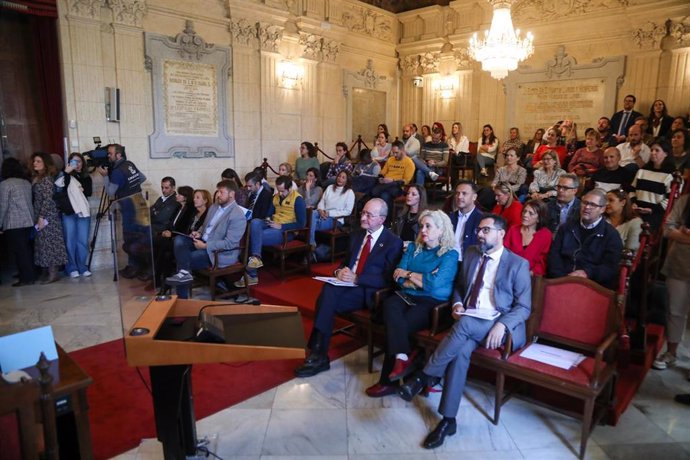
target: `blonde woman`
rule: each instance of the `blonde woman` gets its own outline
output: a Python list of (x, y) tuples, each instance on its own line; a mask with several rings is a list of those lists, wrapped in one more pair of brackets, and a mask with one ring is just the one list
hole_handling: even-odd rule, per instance
[(454, 231), (449, 217), (441, 210), (425, 210), (420, 214), (419, 221), (420, 228), (414, 244), (409, 244), (392, 277), (401, 289), (384, 301), (383, 310), (387, 341), (386, 353), (379, 381), (365, 391), (369, 397), (380, 397), (395, 393), (397, 387), (392, 382), (403, 378), (414, 370), (415, 357), (421, 355), (412, 350), (409, 338), (413, 333), (429, 327), (430, 313), (434, 306), (449, 299), (453, 289), (453, 282), (457, 269), (458, 254), (454, 247)]

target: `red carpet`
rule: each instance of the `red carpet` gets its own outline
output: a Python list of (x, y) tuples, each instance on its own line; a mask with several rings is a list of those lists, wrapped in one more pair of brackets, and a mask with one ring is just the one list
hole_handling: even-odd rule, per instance
[[(93, 379), (94, 383), (88, 390), (89, 411), (95, 458), (104, 459), (120, 454), (137, 446), (141, 439), (155, 437), (152, 401), (149, 393), (134, 368), (127, 366), (124, 354), (124, 345), (120, 339), (69, 353)], [(192, 380), (196, 418), (200, 419), (261, 393), (293, 378), (293, 370), (301, 360), (277, 360), (224, 364), (193, 365)], [(263, 275), (261, 285), (253, 293), (265, 303), (299, 306), (302, 311), (305, 336), (311, 329), (311, 313), (322, 283), (303, 277), (289, 279), (283, 282)], [(339, 335), (333, 337), (330, 354), (331, 359), (336, 359), (362, 346), (346, 336)], [(148, 384), (148, 370), (144, 368), (141, 372)]]

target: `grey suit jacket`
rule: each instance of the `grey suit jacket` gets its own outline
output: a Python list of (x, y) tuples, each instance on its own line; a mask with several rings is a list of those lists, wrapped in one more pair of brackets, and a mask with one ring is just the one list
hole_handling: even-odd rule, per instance
[(32, 199), (32, 188), (31, 183), (27, 180), (16, 178), (8, 178), (0, 183), (0, 228), (7, 230), (22, 228), (31, 227), (35, 224), (34, 213), (34, 209)]
[[(207, 252), (211, 261), (213, 261), (213, 252), (219, 250), (224, 250), (219, 255), (219, 267), (225, 267), (233, 264), (238, 261), (240, 252), (239, 246), (247, 225), (246, 219), (244, 214), (239, 207), (236, 202), (232, 202), (212, 229), (207, 241)], [(207, 227), (220, 207), (218, 204), (213, 204), (209, 210), (205, 221), (199, 232), (203, 235)]]
[[(531, 313), (531, 281), (528, 262), (505, 248), (499, 262), (494, 291), (494, 299), (496, 308), (501, 314), (497, 321), (504, 324), (511, 334), (513, 339), (513, 345), (515, 349), (521, 347), (526, 342), (525, 323)], [(481, 259), (481, 252), (478, 246), (471, 246), (466, 252), (461, 272), (457, 276), (452, 302), (460, 302), (464, 305), (472, 286), (473, 276)]]

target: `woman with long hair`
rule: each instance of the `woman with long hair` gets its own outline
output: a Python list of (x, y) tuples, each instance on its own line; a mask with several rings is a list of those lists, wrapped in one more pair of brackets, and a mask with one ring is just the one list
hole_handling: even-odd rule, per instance
[(558, 156), (555, 151), (550, 150), (545, 152), (542, 158), (542, 165), (539, 169), (535, 169), (533, 180), (530, 184), (529, 189), (530, 199), (540, 199), (544, 200), (556, 197), (556, 187), (559, 177), (566, 173), (560, 166)]
[(2, 161), (0, 188), (0, 228), (2, 229), (7, 247), (7, 253), (13, 255), (19, 272), (19, 279), (11, 286), (16, 287), (35, 284), (35, 276), (31, 243), (31, 233), (35, 220), (32, 199), (32, 186), (27, 178), (25, 169), (17, 159), (10, 157)]
[(532, 159), (538, 147), (542, 144), (542, 140), (546, 131), (542, 128), (538, 128), (535, 132), (533, 138), (528, 141), (523, 149), (524, 155), (521, 160), (526, 169), (532, 169)]
[(427, 207), (427, 197), (425, 188), (417, 184), (410, 184), (407, 189), (405, 195), (405, 204), (399, 216), (397, 216), (392, 225), (391, 230), (401, 238), (405, 247), (410, 243), (416, 240), (419, 229), (419, 224), (418, 217)]
[(669, 131), (674, 120), (673, 117), (669, 116), (665, 102), (661, 99), (657, 99), (651, 104), (648, 119), (647, 133), (653, 136), (655, 140), (659, 139), (661, 137), (665, 137)]
[(668, 155), (671, 151), (671, 145), (665, 141), (655, 141), (651, 147), (650, 159), (637, 173), (631, 184), (635, 191), (633, 199), (633, 210), (638, 213), (643, 220), (650, 224), (652, 233), (660, 228), (665, 211), (668, 204), (675, 165)]
[[(311, 143), (306, 141), (301, 143), (299, 151), (300, 155), (296, 160), (295, 169), (296, 176), (298, 180), (303, 181), (306, 179), (307, 171), (311, 168), (316, 168), (318, 172), (320, 165), (317, 156), (317, 148)], [(317, 177), (320, 179), (320, 173)]]
[(429, 125), (422, 125), (421, 130), (421, 135), (422, 137), (424, 142), (422, 144), (427, 142), (431, 142), (432, 138), (431, 133), (431, 129)]
[(199, 231), (205, 220), (209, 209), (212, 204), (212, 197), (209, 191), (204, 189), (195, 189), (193, 195), (193, 204), (195, 211), (192, 221), (189, 228), (189, 233)]
[(67, 257), (60, 214), (53, 199), (54, 185), (53, 181), (57, 171), (50, 154), (37, 152), (32, 155), (33, 199), (37, 233), (35, 238), (34, 253), (34, 263), (46, 271), (42, 284), (47, 284), (60, 280), (59, 267), (67, 263)]
[(385, 356), (379, 381), (364, 392), (371, 397), (381, 397), (396, 393), (396, 387), (392, 382), (402, 379), (414, 370), (416, 358), (421, 356), (417, 351), (412, 349), (410, 338), (412, 334), (429, 326), (431, 309), (436, 305), (449, 299), (453, 290), (453, 282), (457, 270), (458, 252), (454, 249), (455, 239), (452, 224), (447, 214), (439, 210), (425, 210), (419, 217), (420, 230), (414, 244), (408, 245), (393, 275), (393, 279), (401, 289), (385, 300), (383, 306), (383, 313), (386, 332), (386, 345)]
[(379, 132), (376, 138), (375, 143), (371, 151), (372, 158), (377, 161), (384, 161), (388, 156), (390, 152), (392, 145), (388, 140), (388, 136), (383, 132)]
[(518, 196), (526, 194), (527, 190), (525, 183), (527, 176), (527, 170), (518, 164), (519, 158), (516, 149), (510, 149), (505, 152), (505, 165), (498, 168), (495, 176), (492, 182), (492, 187), (501, 182), (509, 183), (511, 191)]
[(235, 194), (235, 200), (237, 204), (244, 207), (246, 203), (248, 196), (248, 191), (244, 186), (241, 179), (234, 169), (230, 168), (226, 168), (221, 175), (221, 180), (230, 180), (234, 182), (237, 186), (237, 190)]
[(316, 209), (311, 214), (311, 220), (309, 240), (310, 244), (315, 245), (315, 232), (318, 230), (325, 230), (333, 228), (334, 224), (341, 227), (344, 223), (343, 217), (351, 216), (354, 205), (355, 196), (351, 186), (351, 177), (347, 171), (341, 171), (336, 177), (335, 183), (326, 188), (321, 199), (318, 204)]
[(487, 167), (495, 164), (499, 141), (495, 135), (492, 127), (489, 123), (483, 126), (482, 134), (479, 141), (478, 151), (476, 158), (478, 171), (481, 176), (486, 177), (488, 176)]
[(70, 154), (67, 165), (56, 181), (56, 185), (63, 187), (67, 194), (71, 209), (62, 211), (62, 223), (68, 260), (64, 270), (72, 279), (81, 276), (88, 277), (92, 275), (88, 268), (87, 264), (88, 254), (88, 243), (90, 228), (90, 207), (88, 199), (92, 194), (92, 180), (88, 173), (84, 159), (81, 153), (75, 152)]
[(440, 131), (441, 135), (441, 141), (443, 142), (447, 142), (447, 137), (448, 137), (445, 131), (444, 125), (440, 122), (437, 121), (432, 124), (431, 130), (432, 134), (436, 129)]
[(545, 202), (541, 200), (528, 200), (523, 207), (520, 224), (510, 227), (504, 238), (504, 246), (525, 259), (529, 262), (531, 275), (546, 275), (546, 263), (553, 236), (547, 227), (548, 222), (547, 215), (547, 207)]
[(499, 182), (493, 186), (494, 196), (495, 194), (496, 204), (491, 212), (502, 216), (507, 222), (509, 228), (514, 225), (521, 224), (522, 204), (514, 194), (509, 183), (505, 182)]
[(541, 160), (545, 152), (549, 150), (555, 151), (558, 156), (560, 165), (561, 164), (562, 166), (567, 158), (567, 150), (565, 145), (559, 145), (559, 132), (557, 128), (553, 127), (546, 132), (546, 143), (539, 146), (536, 151), (532, 159), (532, 167), (535, 169), (542, 167)]
[(305, 205), (312, 208), (316, 207), (322, 196), (323, 190), (319, 183), (318, 177), (320, 171), (316, 168), (310, 168), (307, 172), (305, 181), (299, 186), (298, 191), (305, 201)]
[(351, 175), (354, 168), (350, 158), (350, 153), (347, 144), (343, 142), (338, 142), (336, 145), (336, 155), (329, 167), (324, 181), (322, 181), (323, 187), (327, 187), (335, 182), (336, 178), (340, 172), (344, 171)]
[(640, 243), (639, 239), (642, 231), (642, 221), (634, 212), (627, 192), (622, 189), (615, 189), (607, 192), (607, 203), (605, 213), (608, 222), (616, 228), (620, 235), (623, 243), (624, 248), (636, 251), (639, 249)]

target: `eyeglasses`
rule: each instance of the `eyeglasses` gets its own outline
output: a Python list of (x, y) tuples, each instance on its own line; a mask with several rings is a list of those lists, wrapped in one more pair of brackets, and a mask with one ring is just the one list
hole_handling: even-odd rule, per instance
[(559, 190), (574, 190), (578, 188), (579, 187), (570, 186), (556, 185), (556, 189)]
[(486, 227), (481, 227), (477, 228), (476, 232), (479, 236), (479, 234), (483, 234), (485, 235), (489, 234), (491, 230), (497, 230), (499, 229), (489, 226), (484, 226)]
[(583, 207), (594, 207), (601, 208), (606, 206), (596, 203), (588, 201), (581, 201), (582, 208)]
[(368, 219), (376, 217), (377, 217), (381, 216), (379, 215), (372, 214), (366, 211), (364, 211), (361, 213), (362, 217), (364, 217)]

